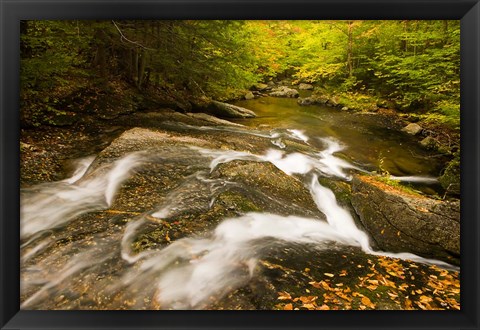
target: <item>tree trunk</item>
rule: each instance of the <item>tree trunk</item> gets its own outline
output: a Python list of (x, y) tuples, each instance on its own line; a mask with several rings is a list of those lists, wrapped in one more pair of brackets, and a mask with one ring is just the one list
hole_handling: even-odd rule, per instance
[(141, 51), (139, 61), (138, 73), (137, 80), (137, 88), (140, 89), (142, 88), (142, 84), (143, 84), (145, 70), (146, 64), (146, 55), (145, 51)]
[(352, 78), (353, 72), (353, 21), (348, 21), (348, 39), (347, 58), (348, 76)]

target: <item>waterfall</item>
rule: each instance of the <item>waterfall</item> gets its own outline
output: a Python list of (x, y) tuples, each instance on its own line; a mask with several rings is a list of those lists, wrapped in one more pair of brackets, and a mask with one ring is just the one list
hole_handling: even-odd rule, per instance
[[(120, 292), (133, 295), (138, 305), (144, 297), (152, 297), (161, 308), (174, 309), (199, 309), (207, 307), (211, 296), (220, 297), (245, 284), (255, 275), (257, 265), (265, 250), (273, 244), (312, 244), (318, 249), (327, 250), (332, 242), (361, 248), (365, 253), (415, 260), (420, 262), (448, 265), (434, 260), (425, 259), (409, 253), (374, 252), (369, 243), (368, 235), (357, 227), (349, 211), (339, 205), (332, 191), (319, 183), (319, 177), (332, 177), (348, 181), (350, 177), (348, 170), (363, 170), (334, 155), (345, 147), (335, 139), (321, 139), (327, 147), (319, 152), (305, 153), (271, 149), (262, 154), (231, 150), (221, 150), (193, 147), (182, 149), (182, 160), (197, 159), (198, 171), (187, 177), (165, 197), (163, 203), (154, 209), (130, 219), (121, 231), (107, 238), (99, 234), (93, 237), (103, 243), (92, 246), (77, 245), (80, 251), (69, 258), (71, 251), (61, 249), (44, 262), (39, 262), (24, 270), (23, 292), (40, 287), (23, 302), (22, 308), (34, 308), (53, 294), (58, 294), (82, 274), (98, 270), (103, 262), (121, 263), (122, 267), (115, 275), (115, 282), (102, 287), (103, 293), (114, 296)], [(295, 176), (305, 185), (319, 211), (325, 215), (325, 219), (266, 213), (252, 212), (225, 219), (207, 235), (181, 238), (164, 247), (136, 253), (130, 247), (144, 227), (157, 221), (165, 221), (183, 212), (208, 211), (220, 193), (239, 187), (238, 183), (210, 176), (218, 166), (236, 160), (270, 163), (289, 176)], [(144, 152), (136, 152), (91, 170), (93, 157), (81, 160), (71, 178), (60, 181), (36, 186), (23, 191), (21, 205), (21, 236), (27, 242), (22, 245), (22, 260), (29, 260), (54, 244), (54, 238), (44, 236), (50, 231), (66, 225), (84, 213), (107, 209), (111, 206), (120, 187), (145, 162), (161, 159), (163, 163), (176, 156), (167, 153), (154, 157)], [(283, 133), (307, 143), (309, 139), (301, 130), (288, 130)], [(278, 133), (264, 134), (268, 139), (279, 139)], [(58, 268), (51, 270), (49, 264), (59, 264)], [(239, 132), (241, 128), (228, 128)], [(410, 181), (424, 179), (413, 177)]]

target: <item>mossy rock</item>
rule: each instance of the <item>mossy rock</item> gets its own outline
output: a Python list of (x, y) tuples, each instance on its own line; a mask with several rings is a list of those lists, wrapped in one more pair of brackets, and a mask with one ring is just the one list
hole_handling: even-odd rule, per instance
[(455, 158), (448, 163), (439, 179), (441, 186), (446, 190), (447, 194), (456, 195), (460, 195), (460, 184), (461, 180), (460, 175), (460, 156), (458, 153)]

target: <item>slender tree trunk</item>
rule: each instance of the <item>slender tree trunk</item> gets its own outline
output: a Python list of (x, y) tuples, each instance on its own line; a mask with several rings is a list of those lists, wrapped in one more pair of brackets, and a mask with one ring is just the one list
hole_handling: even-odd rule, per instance
[(352, 78), (353, 72), (353, 21), (348, 21), (348, 41), (347, 56), (348, 76)]
[(407, 36), (409, 28), (409, 22), (408, 20), (404, 20), (403, 23), (403, 29), (404, 35), (401, 41), (401, 51), (405, 52), (405, 54), (408, 50), (408, 45)]
[(132, 78), (135, 84), (138, 85), (138, 67), (139, 57), (139, 53), (138, 49), (134, 49), (133, 52), (133, 64), (132, 62), (133, 71)]
[(137, 83), (137, 88), (140, 89), (142, 88), (142, 84), (143, 84), (145, 70), (146, 64), (146, 59), (147, 53), (146, 55), (145, 51), (141, 51), (139, 58), (139, 63)]
[(448, 42), (449, 37), (448, 32), (448, 28), (449, 28), (448, 24), (448, 20), (444, 20), (443, 23), (443, 35), (444, 33), (443, 45), (446, 45)]
[[(32, 55), (32, 50), (30, 46), (22, 39), (20, 41), (21, 58), (30, 58)], [(21, 20), (20, 23), (20, 32), (21, 36), (26, 36), (28, 33), (28, 21), (26, 20)]]

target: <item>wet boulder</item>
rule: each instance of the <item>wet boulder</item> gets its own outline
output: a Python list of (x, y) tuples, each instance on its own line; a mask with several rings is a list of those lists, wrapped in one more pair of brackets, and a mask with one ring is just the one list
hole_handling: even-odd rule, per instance
[(310, 84), (304, 83), (300, 83), (298, 88), (301, 90), (313, 90), (314, 88), (314, 86)]
[(269, 93), (270, 96), (279, 97), (295, 98), (299, 96), (299, 92), (295, 89), (290, 88), (285, 86), (280, 86), (278, 87), (273, 89), (271, 93)]
[(402, 131), (410, 135), (417, 135), (422, 132), (423, 128), (419, 125), (415, 123), (410, 123), (402, 129)]
[(340, 106), (340, 101), (338, 96), (334, 96), (330, 98), (329, 98), (327, 102), (327, 106), (328, 105), (335, 107)]
[(436, 149), (437, 147), (437, 142), (433, 137), (429, 136), (425, 138), (424, 138), (420, 143), (422, 146), (428, 149)]
[(460, 264), (460, 201), (445, 201), (428, 198), (418, 194), (390, 186), (371, 177), (363, 176), (355, 176), (352, 182), (352, 193), (351, 202), (358, 215), (363, 226), (380, 249), (395, 252), (410, 252), (424, 257), (442, 260), (452, 264)]
[(268, 89), (269, 89), (270, 86), (266, 84), (260, 83), (258, 83), (254, 85), (251, 88), (252, 91), (264, 91)]
[(460, 179), (461, 170), (460, 167), (460, 156), (457, 154), (455, 158), (448, 163), (439, 179), (439, 181), (442, 186), (446, 191), (446, 193), (450, 195), (459, 196), (461, 192), (460, 185), (461, 180)]
[(214, 116), (209, 115), (205, 113), (187, 113), (188, 116), (208, 122), (208, 124), (220, 125), (225, 126), (232, 126), (243, 127), (244, 125), (239, 124), (226, 120), (218, 118)]
[(321, 104), (325, 104), (328, 100), (328, 98), (322, 96), (312, 95), (313, 96), (306, 97), (304, 98), (300, 97), (297, 99), (297, 103), (302, 106), (309, 105)]
[(254, 99), (255, 97), (254, 93), (253, 93), (250, 91), (248, 92), (244, 95), (244, 97), (247, 101), (248, 100)]
[(297, 103), (302, 106), (312, 105), (316, 103), (314, 98), (310, 97), (300, 98), (300, 96), (297, 100)]
[(215, 115), (222, 118), (251, 118), (256, 117), (256, 114), (251, 110), (241, 107), (226, 103), (217, 101), (213, 101), (209, 106), (208, 109)]

